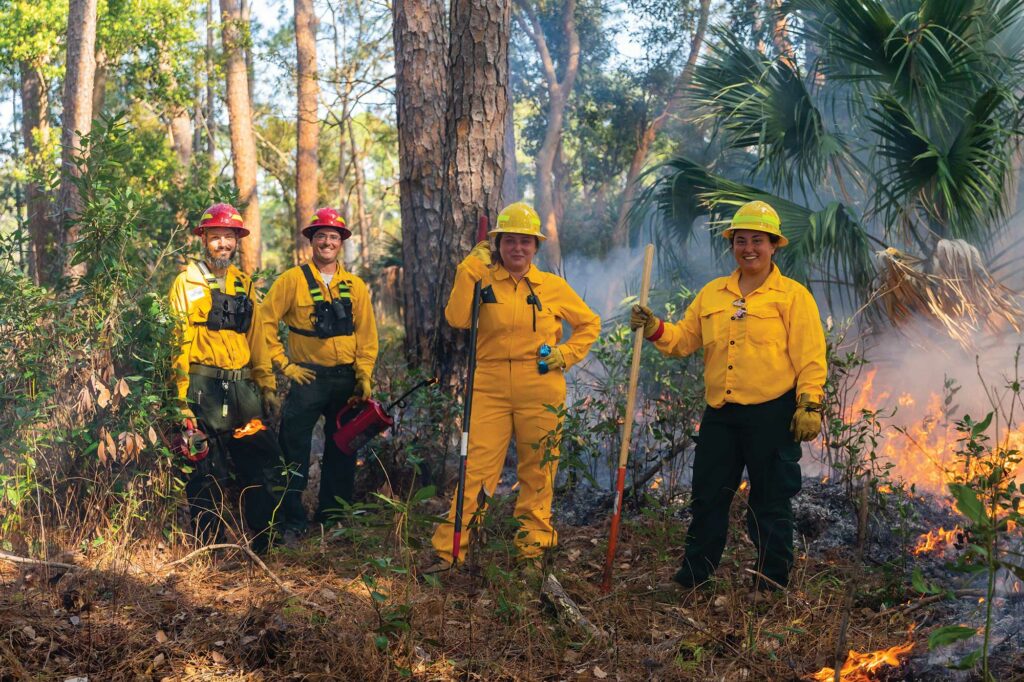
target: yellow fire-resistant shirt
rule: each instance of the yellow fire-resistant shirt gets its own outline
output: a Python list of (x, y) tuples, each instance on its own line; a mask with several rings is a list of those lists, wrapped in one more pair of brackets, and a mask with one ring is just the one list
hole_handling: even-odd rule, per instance
[[(225, 293), (230, 296), (240, 291), (248, 294), (254, 303), (253, 318), (248, 332), (244, 334), (229, 330), (211, 331), (204, 325), (209, 315), (212, 303), (211, 291), (196, 263), (190, 262), (184, 272), (180, 273), (173, 283), (169, 296), (170, 306), (179, 323), (180, 352), (173, 361), (179, 398), (184, 401), (189, 385), (188, 370), (191, 362), (230, 370), (251, 367), (253, 381), (263, 390), (274, 390), (276, 385), (264, 339), (260, 310), (249, 277), (233, 265), (228, 266), (225, 279)], [(236, 281), (242, 286), (236, 288)]]
[[(536, 361), (538, 348), (545, 343), (562, 350), (567, 369), (584, 358), (600, 332), (601, 320), (560, 276), (540, 271), (533, 265), (518, 284), (502, 266), (494, 265), (489, 268), (476, 258), (468, 256), (457, 268), (454, 284), (445, 311), (446, 320), (455, 328), (470, 328), (475, 277), (480, 277), (482, 292), (477, 341), (478, 362), (528, 360)], [(567, 321), (572, 329), (571, 337), (562, 345), (562, 320)], [(541, 309), (527, 301), (531, 287)]]
[(262, 305), (265, 336), (271, 359), (278, 367), (284, 367), (290, 362), (314, 364), (327, 367), (352, 364), (357, 375), (371, 377), (378, 351), (378, 335), (368, 289), (362, 278), (348, 272), (339, 263), (329, 288), (325, 285), (318, 269), (311, 264), (312, 272), (327, 301), (340, 297), (340, 283), (347, 284), (351, 295), (354, 332), (352, 336), (338, 336), (324, 339), (292, 333), (289, 337), (287, 354), (278, 334), (278, 321), (283, 320), (287, 326), (309, 331), (313, 330), (312, 318), (314, 302), (300, 265), (288, 269), (274, 282)]
[(683, 319), (675, 323), (666, 323), (649, 338), (662, 353), (685, 357), (700, 348), (704, 348), (706, 400), (713, 407), (720, 407), (726, 403), (757, 404), (774, 399), (795, 388), (798, 395), (806, 392), (812, 400), (821, 401), (826, 375), (826, 344), (817, 306), (810, 292), (799, 283), (782, 275), (777, 266), (773, 265), (772, 272), (758, 289), (743, 297), (739, 287), (739, 271), (712, 281), (703, 288), (687, 309)]

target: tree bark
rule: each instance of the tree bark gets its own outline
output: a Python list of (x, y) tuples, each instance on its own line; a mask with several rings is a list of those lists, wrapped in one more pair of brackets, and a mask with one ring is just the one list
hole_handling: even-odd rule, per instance
[(698, 21), (692, 37), (687, 61), (674, 83), (669, 97), (662, 111), (647, 126), (641, 134), (627, 173), (626, 182), (613, 235), (613, 245), (618, 246), (625, 246), (628, 240), (628, 213), (636, 195), (637, 187), (636, 182), (655, 138), (667, 120), (677, 112), (686, 96), (686, 91), (690, 84), (697, 59), (702, 48), (708, 20), (710, 0), (701, 0)]
[[(449, 84), (445, 162), (445, 190), (442, 197), (443, 231), (438, 260), (442, 276), (437, 292), (446, 296), (450, 289), (457, 264), (474, 244), (479, 217), (487, 216), (493, 224), (502, 207), (502, 183), (505, 164), (505, 132), (509, 83), (508, 54), (511, 14), (511, 0), (452, 0), (450, 13)], [(465, 356), (465, 335), (445, 325), (439, 335), (435, 350), (439, 380), (445, 382), (451, 378), (460, 358)]]
[(103, 113), (105, 104), (106, 85), (108, 77), (108, 68), (106, 52), (103, 47), (98, 47), (96, 52), (95, 63), (96, 64), (92, 91), (92, 114), (93, 118), (97, 118)]
[(74, 161), (80, 157), (81, 137), (89, 133), (91, 128), (95, 63), (97, 0), (69, 0), (66, 64), (62, 106), (63, 106), (61, 145), (62, 149), (61, 180), (58, 198), (58, 224), (64, 231), (66, 250), (64, 268), (73, 279), (85, 274), (84, 263), (71, 269), (67, 255), (78, 236), (78, 226), (69, 226), (69, 221), (81, 211), (81, 200), (73, 181), (79, 174)]
[(534, 44), (539, 55), (548, 93), (547, 114), (547, 125), (542, 142), (535, 159), (537, 210), (540, 216), (544, 233), (547, 237), (544, 250), (545, 261), (552, 270), (561, 271), (561, 249), (558, 229), (563, 216), (561, 202), (555, 202), (555, 196), (553, 171), (562, 136), (566, 106), (578, 72), (580, 53), (580, 44), (575, 18), (576, 0), (564, 0), (562, 7), (562, 25), (567, 44), (567, 54), (561, 78), (557, 75), (557, 67), (549, 50), (539, 18), (530, 0), (515, 0), (522, 14), (517, 16), (517, 21)]
[(444, 158), (448, 88), (448, 45), (445, 27), (445, 0), (393, 0), (396, 81), (395, 93), (399, 150), (400, 200), (402, 227), (404, 323), (406, 356), (410, 366), (432, 366), (434, 361), (434, 344), (443, 322), (441, 315), (444, 301), (440, 286), (439, 250), (442, 239), (442, 197), (444, 190)]
[[(46, 194), (36, 182), (28, 181), (26, 187), (27, 220), (33, 255), (31, 265), (32, 275), (36, 284), (51, 284), (58, 274), (57, 265), (59, 234), (51, 218), (49, 202)], [(20, 69), (22, 113), (21, 130), (24, 147), (33, 167), (38, 168), (40, 147), (46, 145), (49, 139), (48, 98), (46, 85), (43, 81), (40, 69), (28, 62), (20, 62)]]
[(297, 59), (297, 119), (295, 263), (307, 262), (312, 254), (310, 243), (301, 233), (315, 211), (318, 198), (318, 170), (319, 120), (318, 113), (319, 87), (317, 77), (317, 60), (316, 37), (317, 24), (313, 0), (294, 0)]
[(251, 274), (261, 266), (261, 235), (259, 207), (256, 181), (257, 173), (257, 155), (252, 123), (252, 112), (247, 67), (241, 43), (242, 14), (237, 0), (220, 0), (222, 19), (222, 39), (225, 56), (225, 67), (230, 134), (235, 184), (238, 190), (244, 224), (250, 232), (247, 238), (240, 240), (241, 268)]

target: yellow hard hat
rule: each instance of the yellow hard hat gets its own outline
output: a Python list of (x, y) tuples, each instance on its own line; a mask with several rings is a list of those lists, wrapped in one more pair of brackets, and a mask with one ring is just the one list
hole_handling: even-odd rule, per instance
[(543, 241), (547, 238), (541, 232), (541, 222), (538, 213), (528, 204), (524, 202), (515, 202), (505, 207), (500, 213), (497, 219), (497, 227), (487, 233), (489, 238), (504, 233), (521, 234), (535, 237)]
[(737, 211), (733, 217), (729, 227), (722, 232), (723, 237), (729, 239), (735, 230), (744, 229), (762, 232), (779, 237), (777, 246), (782, 247), (788, 245), (788, 240), (782, 233), (780, 227), (780, 220), (778, 214), (767, 202), (756, 200), (742, 205)]

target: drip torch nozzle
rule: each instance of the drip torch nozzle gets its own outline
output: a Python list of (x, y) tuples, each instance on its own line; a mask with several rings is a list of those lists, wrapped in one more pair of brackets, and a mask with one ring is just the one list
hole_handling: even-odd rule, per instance
[(546, 374), (549, 370), (546, 360), (546, 358), (550, 356), (552, 350), (550, 345), (545, 343), (538, 348), (538, 355), (541, 359), (538, 362), (538, 371), (541, 375)]

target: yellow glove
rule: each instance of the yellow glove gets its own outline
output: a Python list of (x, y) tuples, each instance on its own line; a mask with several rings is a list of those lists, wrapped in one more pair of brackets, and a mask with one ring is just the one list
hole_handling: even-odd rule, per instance
[(270, 389), (264, 389), (262, 392), (263, 408), (268, 419), (275, 421), (280, 412), (282, 406), (282, 402), (275, 391)]
[(630, 318), (630, 329), (633, 331), (642, 328), (644, 337), (648, 338), (657, 332), (661, 324), (661, 320), (653, 314), (652, 310), (646, 306), (635, 304), (632, 308)]
[(472, 274), (476, 280), (482, 279), (488, 269), (492, 264), (490, 247), (489, 242), (485, 240), (480, 242), (471, 250), (462, 263), (468, 272)]
[(540, 362), (544, 362), (547, 366), (548, 370), (564, 370), (566, 367), (566, 362), (560, 347), (555, 346), (551, 348), (549, 355), (545, 358), (541, 358)]
[(369, 375), (358, 373), (356, 376), (354, 395), (348, 399), (347, 403), (352, 404), (365, 401), (371, 398), (372, 394), (372, 383)]
[(813, 440), (821, 433), (821, 404), (811, 401), (808, 394), (800, 394), (795, 412), (792, 419), (790, 428), (796, 442)]
[(291, 363), (281, 369), (284, 375), (296, 384), (303, 385), (311, 383), (316, 377), (316, 373), (312, 370), (297, 364)]

